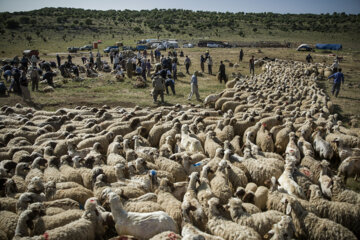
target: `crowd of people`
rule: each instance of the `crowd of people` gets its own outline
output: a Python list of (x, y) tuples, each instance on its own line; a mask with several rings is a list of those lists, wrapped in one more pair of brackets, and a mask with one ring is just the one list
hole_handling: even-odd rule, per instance
[[(158, 96), (164, 104), (164, 94), (170, 95), (169, 88), (172, 94), (176, 96), (176, 87), (178, 67), (179, 63), (177, 50), (171, 48), (166, 57), (159, 49), (149, 51), (146, 50), (135, 53), (131, 51), (126, 52), (110, 51), (109, 56), (110, 63), (103, 59), (98, 50), (95, 57), (92, 51), (89, 52), (88, 57), (82, 54), (81, 59), (83, 66), (73, 63), (71, 53), (66, 57), (66, 61), (62, 63), (62, 59), (59, 54), (56, 54), (56, 63), (51, 61), (42, 61), (35, 55), (28, 57), (25, 56), (21, 59), (16, 55), (11, 62), (4, 65), (0, 70), (0, 76), (3, 75), (6, 82), (10, 84), (9, 88), (6, 87), (4, 82), (0, 82), (0, 94), (9, 94), (10, 92), (21, 95), (25, 101), (31, 101), (30, 91), (28, 90), (28, 86), (31, 81), (31, 91), (38, 91), (39, 81), (45, 80), (49, 86), (55, 87), (53, 79), (56, 74), (52, 69), (57, 67), (64, 78), (79, 78), (80, 73), (86, 73), (87, 77), (95, 78), (99, 76), (98, 71), (111, 72), (115, 73), (117, 79), (125, 79), (125, 73), (130, 80), (134, 75), (140, 76), (145, 83), (148, 77), (151, 77), (153, 89), (151, 93), (154, 103), (158, 103)], [(179, 57), (184, 58), (183, 62), (185, 67), (186, 73), (191, 76), (190, 80), (191, 90), (187, 100), (191, 100), (194, 94), (197, 100), (201, 101), (199, 92), (198, 79), (200, 71), (194, 71), (190, 74), (190, 70), (192, 63), (189, 55), (185, 56), (182, 50), (179, 53)], [(328, 78), (335, 78), (332, 93), (337, 97), (340, 90), (340, 86), (344, 81), (344, 77), (339, 66), (338, 59), (333, 63), (334, 74)], [(205, 53), (200, 56), (200, 70), (203, 75), (205, 72), (205, 65), (207, 65), (207, 73), (213, 76), (213, 59), (208, 49)], [(226, 84), (228, 80), (225, 64), (221, 60), (218, 71), (218, 80)], [(255, 59), (252, 55), (249, 61), (250, 74), (255, 75)], [(243, 62), (244, 52), (241, 48), (239, 55), (239, 62)], [(309, 53), (306, 58), (307, 63), (314, 61)], [(156, 71), (151, 75), (153, 69)]]

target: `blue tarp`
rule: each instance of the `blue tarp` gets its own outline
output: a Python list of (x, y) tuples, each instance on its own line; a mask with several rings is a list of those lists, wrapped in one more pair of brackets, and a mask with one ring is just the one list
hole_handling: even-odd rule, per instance
[(316, 49), (332, 50), (338, 50), (342, 49), (342, 45), (340, 44), (316, 44)]

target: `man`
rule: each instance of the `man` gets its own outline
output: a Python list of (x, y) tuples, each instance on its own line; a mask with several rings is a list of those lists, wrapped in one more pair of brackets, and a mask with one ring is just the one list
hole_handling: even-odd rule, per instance
[(20, 84), (22, 96), (24, 101), (31, 101), (31, 97), (30, 92), (28, 88), (28, 81), (26, 77), (26, 72), (24, 71), (22, 71), (20, 80)]
[(36, 67), (37, 63), (39, 60), (36, 55), (32, 55), (31, 58), (31, 62), (33, 67)]
[(255, 67), (255, 62), (254, 57), (253, 55), (249, 62), (250, 72), (251, 75), (251, 72), (254, 77)]
[(25, 71), (26, 72), (27, 72), (28, 66), (28, 60), (24, 55), (21, 60), (21, 63), (22, 67)]
[(307, 64), (308, 63), (309, 63), (313, 61), (313, 59), (311, 55), (310, 56), (310, 52), (306, 57)]
[(151, 74), (151, 68), (152, 66), (149, 58), (146, 63), (147, 76), (150, 76)]
[(57, 52), (56, 56), (58, 67), (61, 65), (61, 59), (58, 53)]
[(203, 55), (201, 55), (200, 59), (201, 69), (203, 73), (204, 71), (204, 67), (205, 59)]
[(173, 77), (174, 80), (177, 80), (177, 62), (174, 61), (172, 65)]
[(32, 67), (31, 70), (30, 74), (30, 78), (32, 83), (32, 91), (38, 91), (38, 86), (40, 78), (40, 76), (37, 68), (36, 67)]
[(173, 95), (176, 95), (175, 90), (175, 81), (171, 78), (171, 74), (169, 75), (167, 75), (167, 79), (165, 81), (165, 86), (167, 95), (169, 95), (169, 92), (168, 87), (170, 87), (172, 91)]
[(89, 58), (91, 69), (94, 64), (94, 57), (92, 52), (90, 50), (89, 56)]
[(68, 62), (70, 64), (72, 64), (72, 58), (71, 54), (68, 54), (68, 58), (67, 56)]
[[(113, 64), (114, 56), (114, 51), (110, 51), (110, 63)], [(114, 66), (114, 68), (115, 68), (115, 67)]]
[(212, 75), (212, 67), (213, 63), (211, 55), (210, 57), (209, 55), (207, 60), (208, 68), (208, 74)]
[(53, 72), (49, 71), (47, 71), (43, 76), (43, 80), (47, 80), (48, 85), (54, 87), (53, 80), (53, 76), (54, 76)]
[(240, 50), (239, 61), (241, 62), (243, 58), (244, 55), (243, 50), (243, 49)]
[(186, 68), (186, 72), (188, 75), (189, 73), (190, 75), (189, 70), (191, 64), (191, 61), (189, 57), (187, 55), (184, 62)]
[(18, 93), (21, 94), (20, 81), (21, 74), (19, 70), (20, 69), (14, 68), (12, 71), (13, 80), (12, 78), (11, 84), (8, 91), (9, 93), (12, 89), (14, 93)]
[(224, 66), (223, 61), (220, 62), (219, 73), (219, 80), (221, 84), (223, 79), (226, 85), (227, 80), (225, 70), (225, 64)]
[(335, 95), (336, 99), (338, 95), (340, 90), (341, 84), (342, 83), (344, 83), (344, 76), (342, 72), (341, 73), (342, 69), (340, 67), (337, 72), (328, 77), (328, 79), (333, 78), (334, 78), (334, 80), (332, 90), (332, 95), (336, 94)]
[(133, 69), (133, 65), (131, 59), (129, 58), (126, 64), (126, 71), (128, 78), (132, 78)]
[(199, 102), (200, 100), (200, 98), (198, 90), (198, 83), (197, 76), (198, 72), (196, 70), (192, 76), (190, 84), (191, 84), (191, 91), (188, 97), (188, 100), (191, 100), (192, 97), (195, 92), (196, 98)]
[(159, 76), (155, 76), (152, 81), (153, 89), (153, 97), (154, 103), (157, 103), (157, 98), (159, 94), (161, 98), (161, 103), (164, 103), (164, 91), (165, 85), (164, 78), (158, 75)]

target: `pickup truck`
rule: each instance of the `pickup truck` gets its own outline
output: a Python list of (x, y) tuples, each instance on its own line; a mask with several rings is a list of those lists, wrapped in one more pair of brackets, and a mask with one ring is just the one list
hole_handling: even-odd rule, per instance
[(110, 46), (108, 47), (103, 50), (105, 54), (106, 53), (110, 53), (111, 50), (114, 49), (113, 51), (119, 51), (119, 47), (117, 46)]
[(86, 50), (92, 50), (93, 48), (93, 46), (91, 45), (83, 45), (85, 46), (81, 47), (80, 48), (81, 51)]

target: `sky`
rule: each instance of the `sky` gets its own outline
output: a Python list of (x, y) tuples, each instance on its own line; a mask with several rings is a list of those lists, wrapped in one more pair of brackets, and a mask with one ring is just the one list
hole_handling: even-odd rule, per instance
[(344, 12), (348, 14), (360, 14), (360, 0), (175, 0), (89, 0), (0, 0), (0, 12), (26, 11), (48, 7), (66, 7), (90, 9), (105, 10), (113, 9), (117, 10), (132, 9), (130, 10), (152, 9), (156, 8), (161, 9), (167, 9), (171, 8), (209, 11), (228, 12), (263, 12), (286, 13), (313, 13), (318, 14), (323, 13)]

